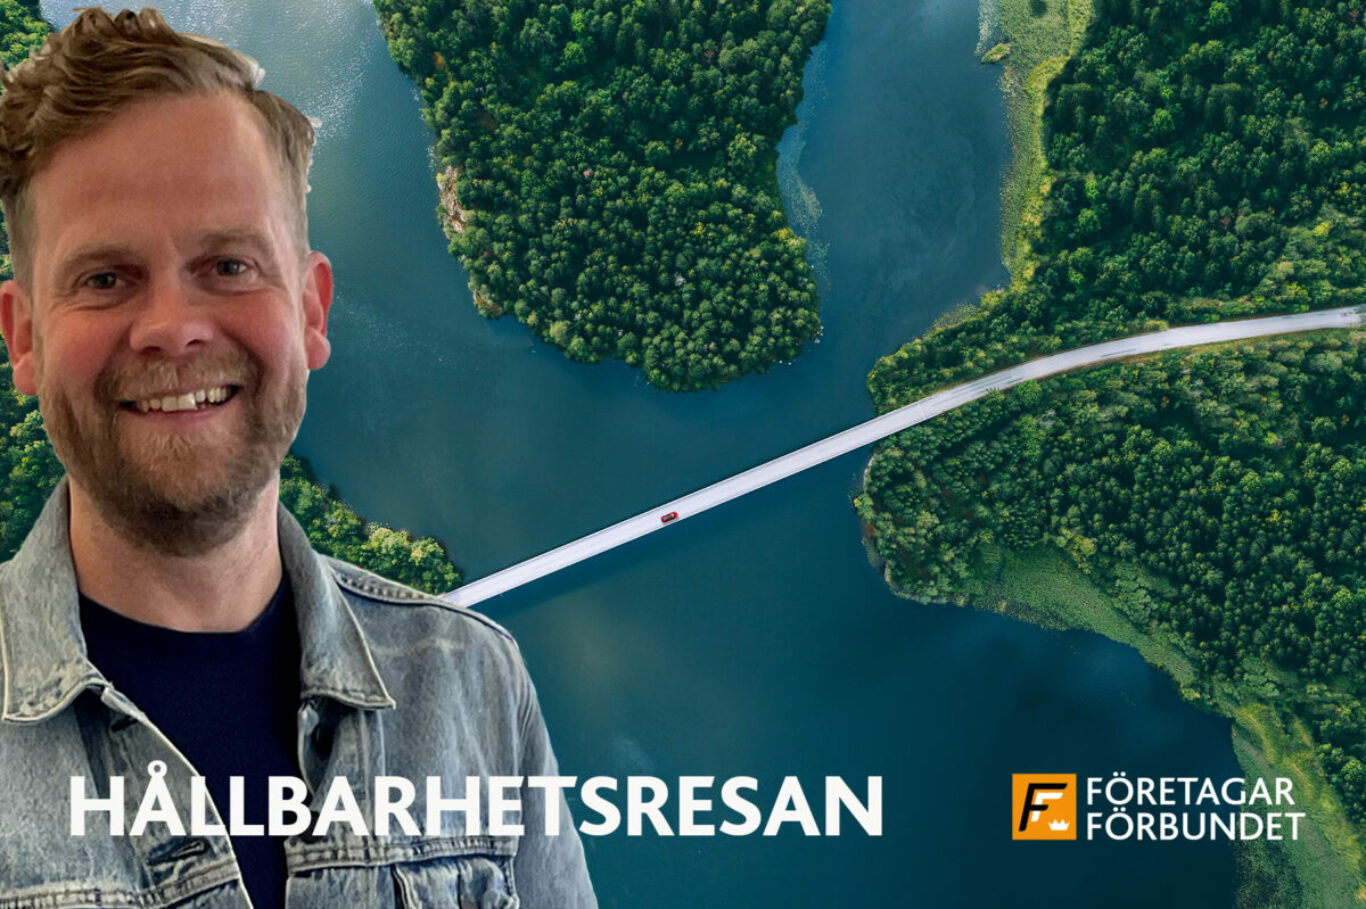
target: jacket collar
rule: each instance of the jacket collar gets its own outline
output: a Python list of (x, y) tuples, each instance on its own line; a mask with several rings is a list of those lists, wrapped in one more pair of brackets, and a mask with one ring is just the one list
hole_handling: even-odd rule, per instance
[(277, 505), (279, 542), (282, 558), (292, 586), (299, 626), (301, 649), (301, 698), (326, 697), (357, 708), (370, 709), (391, 708), (397, 706), (387, 692), (359, 623), (326, 561), (314, 551), (298, 521), (281, 505)]
[[(69, 504), (67, 479), (61, 479), (15, 558), (0, 568), (0, 671), (4, 672), (0, 722), (40, 722), (62, 711), (84, 689), (110, 685), (88, 659), (79, 617), (79, 601), (69, 539)], [(293, 591), (301, 641), (300, 698), (327, 697), (356, 708), (375, 709), (395, 706), (381, 679), (359, 624), (323, 559), (314, 552), (297, 521), (280, 505), (277, 519), (281, 554)]]

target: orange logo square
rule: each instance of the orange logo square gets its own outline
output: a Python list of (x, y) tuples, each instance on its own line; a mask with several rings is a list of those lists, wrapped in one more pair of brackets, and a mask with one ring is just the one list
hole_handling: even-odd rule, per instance
[(1075, 774), (1012, 774), (1012, 839), (1041, 840), (1076, 840), (1076, 800), (1077, 778)]

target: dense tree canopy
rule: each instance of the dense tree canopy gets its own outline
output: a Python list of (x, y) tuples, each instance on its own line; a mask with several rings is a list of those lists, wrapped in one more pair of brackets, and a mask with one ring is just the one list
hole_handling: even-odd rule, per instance
[(543, 338), (583, 361), (618, 358), (643, 369), (650, 382), (676, 391), (712, 387), (794, 355), (819, 329), (816, 291), (802, 241), (788, 227), (775, 177), (776, 140), (794, 118), (805, 60), (825, 29), (830, 0), (662, 0), (568, 0), (375, 0), (393, 58), (420, 86), (443, 174), (443, 216), (452, 248), (469, 270), (476, 304), (491, 316), (510, 311)]
[(442, 544), (433, 538), (414, 538), (406, 532), (366, 521), (342, 501), (332, 489), (317, 481), (306, 462), (292, 455), (286, 457), (281, 470), (280, 500), (301, 523), (316, 550), (360, 566), (385, 577), (430, 593), (445, 593), (460, 584), (460, 574), (453, 566)]
[[(873, 381), (887, 385), (878, 395), (941, 382), (967, 358), (974, 369), (1014, 363), (1051, 345), (1070, 347), (1144, 329), (1161, 320), (1173, 323), (1349, 304), (1364, 281), (1360, 230), (1336, 217), (1354, 218), (1366, 208), (1366, 33), (1360, 4), (1342, 2), (1293, 3), (1288, 0), (1233, 0), (1212, 5), (1186, 0), (1095, 0), (1087, 40), (1051, 85), (1041, 128), (1050, 176), (1044, 186), (1043, 218), (1028, 239), (1034, 254), (1011, 293), (987, 297), (978, 316), (945, 332), (907, 357), (880, 364)], [(1308, 230), (1327, 221), (1329, 235)]]
[(33, 49), (39, 46), (50, 30), (42, 18), (38, 0), (0, 0), (0, 59), (8, 67), (26, 58)]
[[(1270, 671), (1289, 681), (1274, 705), (1287, 729), (1302, 719), (1315, 739), (1318, 761), (1354, 821), (1366, 825), (1366, 450), (1366, 355), (1362, 332), (1339, 332), (1163, 355), (1017, 387), (903, 433), (879, 447), (857, 503), (896, 586), (913, 595), (953, 598), (978, 571), (986, 548), (1061, 550), (1106, 590), (1138, 572), (1153, 584), (1124, 598), (1133, 626), (1176, 639), (1201, 673), (1196, 688), (1239, 688), (1250, 673)], [(1049, 87), (1042, 128), (1048, 167), (1042, 218), (1028, 237), (1032, 257), (1009, 290), (988, 294), (968, 319), (905, 346), (873, 369), (868, 385), (881, 410), (908, 402), (933, 389), (1048, 352), (1173, 323), (1362, 303), (1366, 298), (1366, 237), (1360, 217), (1366, 197), (1366, 25), (1360, 3), (1263, 0), (1096, 0), (1087, 40)]]

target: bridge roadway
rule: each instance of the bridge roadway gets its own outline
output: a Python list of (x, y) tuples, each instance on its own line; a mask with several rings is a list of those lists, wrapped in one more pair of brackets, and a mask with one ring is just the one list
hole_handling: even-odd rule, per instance
[[(933, 394), (774, 459), (467, 584), (443, 595), (444, 600), (468, 607), (650, 533), (657, 532), (745, 494), (862, 447), (982, 397), (992, 391), (1071, 370), (1131, 356), (1179, 348), (1313, 330), (1357, 327), (1366, 322), (1366, 305), (1288, 315), (1185, 326), (1097, 344), (1039, 358)], [(677, 517), (667, 522), (662, 519), (673, 512)]]

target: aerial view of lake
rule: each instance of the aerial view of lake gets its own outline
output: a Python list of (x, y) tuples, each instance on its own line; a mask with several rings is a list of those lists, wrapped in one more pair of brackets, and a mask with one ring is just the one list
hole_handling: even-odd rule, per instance
[[(339, 292), (331, 314), (332, 362), (310, 380), (309, 410), (295, 449), (365, 517), (440, 538), (471, 580), (874, 415), (863, 382), (875, 359), (925, 331), (939, 314), (1010, 279), (1000, 262), (1000, 180), (1010, 152), (996, 70), (977, 61), (978, 10), (973, 0), (836, 0), (826, 37), (809, 63), (798, 124), (782, 139), (779, 172), (793, 226), (808, 239), (821, 290), (822, 337), (802, 357), (714, 392), (671, 396), (621, 364), (576, 365), (511, 319), (482, 319), (437, 223), (431, 140), (415, 89), (390, 59), (365, 0), (189, 0), (161, 4), (173, 26), (215, 36), (255, 56), (267, 70), (264, 85), (322, 121), (309, 202), (312, 244), (333, 259)], [(848, 821), (840, 838), (806, 837), (791, 824), (777, 837), (584, 837), (590, 869), (603, 907), (1024, 906), (1229, 906), (1237, 883), (1228, 843), (1012, 843), (1008, 833), (1011, 772), (1223, 777), (1238, 774), (1227, 720), (1195, 710), (1132, 650), (1090, 634), (1050, 632), (992, 614), (896, 599), (868, 561), (851, 501), (869, 452), (854, 453), (480, 606), (519, 638), (565, 775), (756, 776), (769, 800), (784, 776), (798, 775), (817, 799), (824, 776), (842, 776), (861, 794), (866, 776), (884, 778), (883, 835), (870, 838)], [(70, 8), (44, 3), (47, 18), (64, 25)]]

